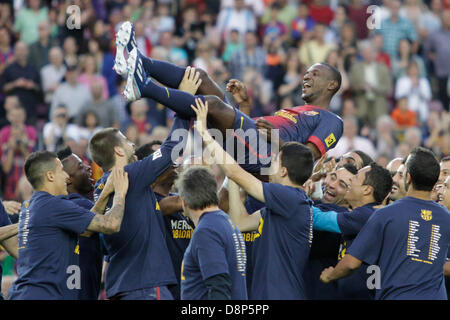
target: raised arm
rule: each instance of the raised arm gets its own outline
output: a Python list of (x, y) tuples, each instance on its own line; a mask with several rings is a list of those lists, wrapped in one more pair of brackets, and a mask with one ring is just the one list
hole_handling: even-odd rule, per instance
[[(15, 259), (19, 258), (18, 257), (18, 236), (16, 235), (13, 236), (3, 241), (1, 241), (1, 244), (11, 256)], [(12, 225), (17, 227), (17, 224)]]
[(197, 107), (191, 106), (197, 115), (197, 120), (195, 124), (195, 127), (202, 137), (205, 144), (206, 149), (216, 164), (222, 168), (226, 176), (227, 176), (239, 185), (250, 195), (259, 201), (264, 202), (264, 196), (262, 182), (251, 174), (242, 169), (239, 165), (211, 136), (207, 130), (207, 124), (206, 119), (208, 111), (208, 103), (203, 103), (202, 99), (196, 99), (196, 103)]
[(349, 254), (346, 254), (335, 267), (331, 267), (324, 269), (319, 279), (324, 283), (329, 283), (348, 276), (361, 266), (362, 261), (354, 257)]
[(86, 230), (89, 231), (98, 232), (106, 234), (111, 234), (119, 232), (123, 217), (125, 206), (125, 199), (128, 188), (128, 174), (121, 168), (114, 168), (111, 173), (114, 184), (114, 189), (115, 193), (114, 195), (112, 208), (104, 214), (96, 214), (88, 226)]
[(0, 242), (12, 237), (18, 234), (18, 223), (14, 224), (12, 224), (1, 227), (0, 228)]
[(254, 231), (258, 228), (260, 221), (261, 215), (259, 211), (249, 215), (242, 201), (241, 200), (239, 187), (233, 180), (229, 180), (228, 188), (229, 196), (229, 211), (228, 213), (232, 221), (234, 221), (241, 232)]

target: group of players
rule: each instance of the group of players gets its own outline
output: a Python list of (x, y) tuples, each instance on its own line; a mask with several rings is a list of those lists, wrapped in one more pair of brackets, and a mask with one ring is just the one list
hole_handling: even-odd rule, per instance
[[(17, 261), (18, 277), (9, 290), (8, 299), (97, 299), (100, 289), (103, 260), (107, 261), (105, 281), (106, 297), (111, 300), (178, 299), (188, 300), (209, 299), (447, 299), (444, 274), (450, 274), (447, 254), (450, 243), (450, 160), (444, 158), (440, 164), (430, 151), (418, 147), (405, 159), (395, 159), (385, 170), (360, 151), (352, 151), (337, 161), (326, 161), (326, 151), (334, 147), (343, 133), (342, 119), (327, 110), (331, 98), (339, 90), (341, 79), (337, 69), (323, 63), (312, 65), (304, 75), (302, 98), (308, 105), (279, 111), (275, 115), (254, 120), (240, 110), (251, 105), (246, 89), (240, 81), (231, 80), (226, 87), (238, 105), (233, 106), (219, 87), (204, 71), (181, 67), (143, 56), (135, 46), (133, 24), (124, 21), (117, 34), (116, 73), (128, 76), (124, 94), (129, 101), (145, 97), (151, 98), (175, 111), (176, 115), (168, 138), (163, 142), (154, 142), (137, 149), (118, 129), (108, 128), (95, 133), (88, 145), (92, 158), (105, 172), (93, 188), (89, 169), (69, 148), (58, 152), (38, 151), (28, 157), (24, 167), (26, 176), (35, 191), (30, 200), (23, 203), (18, 225), (11, 225), (4, 211), (0, 213), (0, 242)], [(207, 162), (213, 161), (227, 176), (219, 193), (214, 175), (207, 165), (186, 166), (177, 174), (175, 162), (183, 153), (192, 124), (191, 119), (195, 119), (194, 130), (201, 135)], [(231, 143), (233, 151), (241, 148), (244, 152), (231, 152), (212, 137), (208, 128), (218, 129), (224, 136), (232, 129)], [(374, 273), (372, 286), (367, 278), (372, 269)], [(268, 175), (261, 175), (262, 169), (267, 169)], [(271, 135), (278, 128), (279, 137)]]

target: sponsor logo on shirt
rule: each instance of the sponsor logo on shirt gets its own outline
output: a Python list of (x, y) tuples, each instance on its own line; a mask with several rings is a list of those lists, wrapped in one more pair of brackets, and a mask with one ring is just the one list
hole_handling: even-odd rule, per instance
[(329, 147), (335, 143), (336, 141), (336, 139), (333, 133), (331, 133), (325, 140), (325, 142), (327, 146), (328, 147)]
[(252, 242), (260, 235), (257, 232), (253, 231), (249, 232), (242, 232), (242, 236), (243, 236), (245, 242)]
[(428, 221), (432, 220), (432, 212), (433, 211), (429, 210), (422, 209), (421, 212), (421, 218), (426, 221)]
[(280, 110), (275, 113), (275, 116), (279, 116), (287, 119), (295, 123), (297, 123), (297, 119), (291, 114), (288, 112), (284, 110)]

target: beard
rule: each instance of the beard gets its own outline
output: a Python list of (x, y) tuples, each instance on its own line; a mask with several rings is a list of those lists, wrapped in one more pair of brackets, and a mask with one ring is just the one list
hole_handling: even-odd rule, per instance
[(134, 153), (128, 157), (128, 164), (130, 164), (136, 162), (138, 160), (136, 155)]

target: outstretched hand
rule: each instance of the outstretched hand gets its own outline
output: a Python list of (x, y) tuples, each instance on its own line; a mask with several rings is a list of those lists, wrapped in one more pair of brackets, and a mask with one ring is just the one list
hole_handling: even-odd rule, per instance
[(244, 83), (236, 79), (232, 79), (227, 83), (226, 90), (226, 91), (232, 93), (233, 97), (238, 104), (248, 103), (249, 105), (250, 101), (250, 100), (247, 89)]
[(185, 71), (183, 78), (180, 83), (178, 89), (180, 90), (194, 95), (197, 91), (202, 82), (202, 79), (200, 79), (200, 73), (196, 71), (196, 69), (188, 66)]
[(208, 106), (208, 102), (204, 102), (199, 98), (197, 98), (196, 100), (195, 98), (196, 106), (191, 105), (191, 107), (194, 111), (196, 114), (197, 120), (194, 125), (194, 127), (202, 136), (206, 131), (207, 133), (207, 122)]

